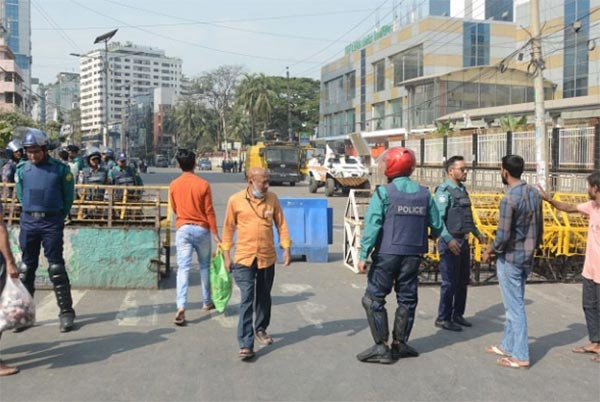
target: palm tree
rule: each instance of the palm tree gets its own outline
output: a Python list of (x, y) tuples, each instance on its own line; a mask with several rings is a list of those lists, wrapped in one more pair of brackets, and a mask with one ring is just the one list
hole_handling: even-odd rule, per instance
[(175, 110), (174, 122), (176, 126), (176, 132), (175, 141), (178, 146), (186, 146), (195, 145), (198, 139), (202, 120), (199, 111), (199, 107), (194, 101), (187, 99), (178, 105)]
[(273, 101), (275, 97), (275, 92), (271, 89), (270, 78), (261, 73), (256, 75), (245, 74), (244, 78), (240, 84), (238, 92), (237, 102), (247, 114), (249, 117), (253, 142), (256, 130), (256, 124), (262, 121), (264, 130), (269, 126), (273, 110)]
[(502, 129), (506, 132), (513, 132), (523, 126), (527, 125), (527, 116), (523, 115), (518, 119), (512, 115), (509, 114), (500, 118), (500, 122)]

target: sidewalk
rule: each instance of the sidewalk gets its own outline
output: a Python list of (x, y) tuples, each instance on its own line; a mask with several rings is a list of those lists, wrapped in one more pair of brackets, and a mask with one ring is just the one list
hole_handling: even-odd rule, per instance
[[(600, 365), (589, 360), (591, 356), (574, 354), (570, 348), (588, 342), (581, 305), (581, 284), (550, 284), (528, 285), (526, 294), (532, 366), (529, 370), (506, 369), (496, 365), (494, 356), (484, 353), (484, 347), (500, 342), (503, 325), (503, 310), (498, 286), (470, 287), (466, 317), (475, 325), (459, 333), (439, 330), (433, 326), (439, 295), (438, 286), (422, 286), (415, 325), (410, 342), (421, 354), (419, 358), (403, 359), (390, 366), (359, 363), (354, 356), (373, 343), (360, 302), (367, 279), (344, 268), (339, 254), (332, 254), (333, 261), (321, 264), (295, 262), (288, 268), (278, 266), (273, 291), (273, 314), (269, 331), (275, 341), (273, 345), (261, 348), (256, 344), (257, 358), (250, 362), (241, 362), (237, 357), (236, 329), (239, 294), (237, 288), (225, 314), (202, 312), (198, 272), (193, 273), (187, 327), (175, 327), (172, 323), (174, 313), (175, 275), (164, 283), (165, 288), (157, 291), (136, 290), (122, 291), (81, 290), (74, 292), (79, 330), (65, 334), (58, 333), (54, 295), (47, 291), (37, 292), (38, 326), (19, 334), (5, 333), (0, 344), (2, 357), (7, 363), (20, 365), (22, 373), (0, 379), (0, 401), (50, 401), (148, 400), (159, 401), (202, 400), (324, 400), (473, 401), (598, 401), (600, 397)], [(394, 299), (389, 297), (388, 313), (391, 318), (396, 308)]]

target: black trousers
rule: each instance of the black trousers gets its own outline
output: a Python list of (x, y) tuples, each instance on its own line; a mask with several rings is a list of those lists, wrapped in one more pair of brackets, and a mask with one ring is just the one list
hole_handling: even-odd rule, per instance
[(582, 301), (589, 337), (590, 342), (600, 343), (600, 285), (589, 279), (583, 278)]

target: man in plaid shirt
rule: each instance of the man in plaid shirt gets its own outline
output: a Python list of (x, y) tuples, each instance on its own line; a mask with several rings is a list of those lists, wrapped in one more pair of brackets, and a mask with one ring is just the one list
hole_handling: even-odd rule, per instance
[(506, 314), (506, 320), (501, 344), (488, 347), (485, 351), (501, 355), (497, 363), (503, 367), (520, 368), (529, 367), (528, 335), (524, 301), (524, 289), (527, 278), (533, 267), (535, 250), (539, 247), (542, 241), (543, 230), (542, 197), (538, 190), (520, 179), (524, 169), (524, 159), (517, 155), (508, 155), (502, 158), (501, 174), (503, 183), (509, 187), (500, 204), (499, 220), (494, 242), (483, 252), (482, 261), (488, 263), (492, 253), (496, 253), (496, 269)]

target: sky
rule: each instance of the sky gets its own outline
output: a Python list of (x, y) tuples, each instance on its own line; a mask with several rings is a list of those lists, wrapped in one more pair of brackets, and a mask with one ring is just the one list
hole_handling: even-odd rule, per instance
[[(242, 65), (248, 73), (285, 76), (287, 66), (291, 76), (319, 78), (321, 66), (342, 56), (346, 45), (372, 32), (379, 23), (383, 25), (391, 22), (394, 3), (398, 4), (401, 0), (147, 0), (31, 0), (32, 36), (32, 76), (44, 83), (52, 83), (59, 72), (79, 72), (79, 59), (69, 53), (86, 53), (102, 46), (92, 44), (96, 37), (118, 27), (118, 31), (112, 41), (126, 42), (163, 49), (167, 56), (182, 58), (184, 75), (194, 77), (223, 65)], [(463, 8), (464, 0), (452, 0), (452, 16), (459, 16)]]

